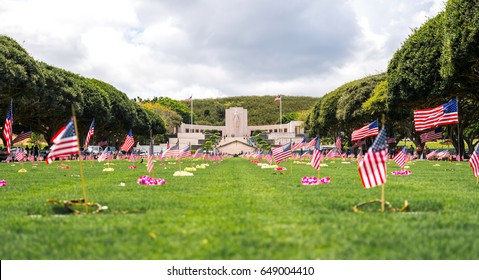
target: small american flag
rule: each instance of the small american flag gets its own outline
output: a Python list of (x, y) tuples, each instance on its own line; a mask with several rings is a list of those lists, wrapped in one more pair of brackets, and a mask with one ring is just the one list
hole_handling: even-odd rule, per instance
[(132, 152), (129, 157), (129, 161), (132, 162), (136, 162), (136, 158), (137, 159), (134, 153)]
[(78, 153), (79, 149), (78, 143), (78, 139), (75, 130), (73, 117), (67, 124), (59, 130), (55, 136), (51, 140), (54, 144), (51, 148), (49, 153), (46, 159), (46, 163), (49, 164), (54, 161), (58, 157), (67, 156)]
[(127, 135), (123, 144), (121, 145), (120, 150), (127, 152), (133, 147), (134, 143), (134, 138), (132, 134), (132, 131), (131, 128)]
[(199, 149), (197, 149), (193, 157), (195, 158), (199, 158), (203, 156), (203, 151), (200, 147)]
[(378, 120), (376, 120), (366, 125), (361, 128), (354, 131), (353, 131), (352, 135), (352, 139), (351, 141), (355, 142), (362, 139), (367, 137), (374, 136), (378, 135)]
[(291, 143), (288, 143), (280, 147), (276, 148), (272, 150), (274, 160), (277, 164), (287, 159), (292, 156), (291, 147)]
[(190, 97), (185, 99), (185, 101), (190, 102), (192, 101), (192, 96), (190, 96)]
[(86, 149), (90, 140), (90, 139), (94, 134), (94, 118), (91, 123), (90, 127), (87, 134), (84, 146), (84, 149)]
[(293, 144), (292, 150), (299, 150), (304, 146), (306, 142), (306, 138), (303, 138), (302, 141), (297, 143), (298, 144)]
[(374, 142), (365, 155), (363, 160), (359, 164), (358, 171), (364, 188), (370, 188), (386, 183), (386, 164), (388, 156), (387, 150), (386, 131), (383, 127), (379, 133)]
[(265, 158), (268, 162), (271, 166), (273, 160), (272, 155), (272, 151), (270, 151), (266, 154)]
[(12, 145), (16, 143), (20, 142), (26, 139), (31, 138), (31, 130), (29, 129), (25, 131), (23, 131), (18, 135), (17, 136), (14, 140), (13, 138)]
[(429, 128), (451, 124), (455, 124), (459, 123), (458, 116), (458, 107), (457, 100), (454, 99), (444, 104), (437, 107), (427, 109), (415, 110), (414, 115), (415, 131), (422, 131)]
[(184, 149), (179, 152), (177, 157), (178, 159), (190, 157), (191, 155), (190, 148), (191, 146), (189, 145), (184, 148)]
[(316, 142), (316, 138), (313, 138), (311, 141), (304, 145), (304, 148), (307, 149), (311, 147), (314, 147)]
[(469, 160), (470, 165), (473, 170), (473, 173), (475, 177), (478, 177), (479, 175), (479, 145), (478, 145), (472, 154)]
[(26, 156), (24, 152), (20, 150), (17, 150), (15, 154), (15, 160), (17, 160), (19, 162), (23, 161), (25, 158), (26, 160)]
[(154, 140), (155, 139), (151, 138), (150, 143), (147, 160), (147, 172), (149, 173), (153, 172), (154, 166), (154, 147), (153, 149)]
[(107, 146), (103, 151), (101, 155), (99, 156), (97, 160), (99, 161), (97, 162), (101, 162), (107, 159), (109, 155), (109, 149)]
[(437, 156), (438, 152), (438, 150), (433, 150), (433, 151), (429, 153), (426, 155), (426, 159), (429, 160)]
[(13, 121), (12, 104), (10, 104), (9, 111), (8, 111), (5, 123), (3, 130), (3, 136), (5, 140), (6, 146), (6, 153), (9, 154), (10, 152), (10, 148), (12, 144), (12, 129)]
[(335, 145), (337, 149), (339, 154), (342, 154), (341, 136), (339, 134), (336, 140)]
[(402, 169), (404, 169), (404, 167), (408, 159), (407, 152), (407, 147), (403, 147), (393, 158), (393, 159), (398, 165)]
[(320, 163), (322, 159), (322, 155), (320, 145), (320, 140), (319, 135), (316, 139), (313, 155), (311, 159), (310, 165), (314, 168), (319, 171), (320, 169)]
[(423, 143), (431, 141), (435, 141), (439, 139), (442, 139), (443, 135), (442, 136), (443, 131), (442, 127), (439, 127), (434, 130), (420, 134), (421, 143)]
[(163, 152), (162, 157), (163, 158), (168, 158), (177, 157), (179, 153), (179, 141), (176, 141), (178, 142), (174, 145), (168, 148)]
[(281, 95), (279, 95), (273, 100), (276, 101), (281, 101)]

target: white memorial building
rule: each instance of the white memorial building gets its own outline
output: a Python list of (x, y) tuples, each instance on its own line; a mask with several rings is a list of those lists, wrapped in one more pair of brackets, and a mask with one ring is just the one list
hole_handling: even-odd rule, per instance
[(250, 152), (254, 151), (254, 147), (249, 140), (253, 131), (261, 130), (267, 133), (267, 138), (275, 145), (282, 145), (290, 142), (298, 142), (303, 140), (304, 134), (303, 121), (294, 121), (284, 124), (253, 126), (248, 126), (248, 110), (241, 107), (232, 107), (225, 110), (225, 126), (216, 126), (185, 124), (183, 122), (177, 131), (177, 138), (170, 138), (168, 143), (173, 144), (179, 141), (181, 147), (191, 144), (193, 146), (202, 145), (206, 139), (204, 132), (214, 130), (221, 132), (221, 140), (217, 148), (220, 152), (232, 154), (238, 154), (242, 152)]

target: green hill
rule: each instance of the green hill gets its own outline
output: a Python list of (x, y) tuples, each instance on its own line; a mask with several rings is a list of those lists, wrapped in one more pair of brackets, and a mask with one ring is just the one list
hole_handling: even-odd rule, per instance
[[(225, 109), (232, 107), (242, 107), (248, 110), (248, 121), (249, 125), (263, 125), (279, 123), (280, 116), (279, 107), (280, 103), (274, 100), (276, 96), (238, 96), (238, 97), (199, 99), (194, 100), (193, 108), (195, 120), (194, 124), (215, 125), (224, 125), (224, 119)], [(294, 120), (306, 120), (307, 115), (319, 98), (302, 96), (290, 96), (284, 95), (282, 98), (282, 114), (284, 123)]]

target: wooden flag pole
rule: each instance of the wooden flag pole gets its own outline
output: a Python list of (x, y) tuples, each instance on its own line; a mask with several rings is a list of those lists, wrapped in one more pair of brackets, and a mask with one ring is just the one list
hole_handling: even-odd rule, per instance
[(382, 188), (381, 203), (381, 212), (384, 212), (385, 202), (385, 196), (384, 194), (385, 184), (382, 184)]
[[(82, 165), (82, 161), (80, 151), (80, 149), (78, 149), (79, 162), (80, 172), (81, 181), (83, 192), (84, 205), (86, 213), (88, 213), (87, 196), (86, 191), (86, 187), (84, 178), (84, 174)], [(75, 113), (73, 106), (72, 104), (72, 113), (74, 122), (75, 132), (77, 140), (77, 144), (79, 148), (80, 146), (78, 135), (78, 131)]]
[[(381, 203), (381, 212), (384, 212), (385, 202), (385, 185), (383, 182), (382, 186)], [(382, 118), (382, 127), (384, 130), (385, 124), (385, 116), (383, 113)]]

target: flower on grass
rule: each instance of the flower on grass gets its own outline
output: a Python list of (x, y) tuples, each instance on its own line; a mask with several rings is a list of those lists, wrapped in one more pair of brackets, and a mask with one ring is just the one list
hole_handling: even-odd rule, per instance
[(326, 177), (319, 179), (316, 177), (310, 177), (304, 176), (302, 179), (302, 185), (312, 185), (325, 184), (329, 184), (330, 182), (330, 178), (328, 177)]
[(6, 186), (7, 184), (6, 180), (0, 180), (0, 186)]
[(128, 167), (130, 169), (136, 169), (137, 167), (133, 165)]
[(411, 171), (407, 170), (403, 170), (399, 171), (392, 171), (391, 174), (394, 175), (410, 175), (411, 173)]
[(166, 184), (166, 181), (164, 179), (160, 178), (152, 178), (148, 176), (140, 176), (138, 180), (137, 181), (138, 184), (147, 185), (162, 185)]

